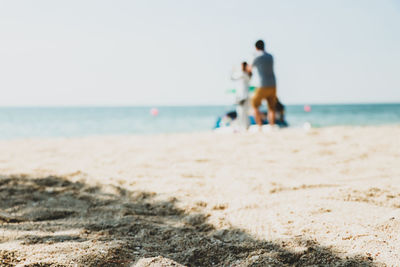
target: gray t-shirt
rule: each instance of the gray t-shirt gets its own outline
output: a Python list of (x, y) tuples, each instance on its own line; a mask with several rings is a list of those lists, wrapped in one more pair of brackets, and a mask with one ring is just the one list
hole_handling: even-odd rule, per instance
[(273, 68), (273, 56), (270, 54), (266, 52), (262, 52), (260, 55), (255, 58), (252, 65), (253, 67), (257, 68), (258, 73), (260, 78), (260, 86), (263, 87), (274, 87), (276, 86), (276, 82), (274, 73)]

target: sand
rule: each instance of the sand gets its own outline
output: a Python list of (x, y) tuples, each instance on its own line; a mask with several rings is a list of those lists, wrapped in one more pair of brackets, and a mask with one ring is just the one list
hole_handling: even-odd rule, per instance
[(32, 139), (0, 141), (0, 266), (236, 266), (399, 266), (400, 259), (400, 126), (382, 126), (378, 127), (336, 127), (310, 130), (288, 129), (268, 133), (236, 134), (199, 133), (144, 136), (117, 136), (74, 138)]

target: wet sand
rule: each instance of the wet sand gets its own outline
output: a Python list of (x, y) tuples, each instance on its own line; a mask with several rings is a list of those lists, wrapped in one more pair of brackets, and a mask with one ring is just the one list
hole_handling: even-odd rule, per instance
[(0, 141), (0, 266), (284, 266), (330, 265), (335, 266), (397, 266), (400, 260), (400, 126), (383, 126), (379, 127), (338, 127), (310, 130), (288, 129), (262, 134), (222, 134), (208, 133), (143, 136), (120, 136), (18, 140)]

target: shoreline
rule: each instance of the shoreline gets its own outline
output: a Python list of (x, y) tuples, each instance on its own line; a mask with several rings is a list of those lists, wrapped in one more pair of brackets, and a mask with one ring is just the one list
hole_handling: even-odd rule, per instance
[[(259, 134), (263, 134), (268, 135), (268, 132), (258, 133), (249, 131), (240, 133), (236, 132), (223, 131), (219, 132), (215, 132), (213, 128), (208, 130), (175, 132), (144, 133), (114, 134), (98, 134), (78, 135), (74, 135), (66, 136), (68, 135), (45, 136), (16, 137), (4, 138), (0, 137), (0, 142), (15, 141), (25, 141), (29, 140), (33, 141), (48, 140), (61, 140), (82, 139), (97, 138), (95, 139), (104, 138), (118, 138), (141, 137), (154, 137), (156, 138), (160, 136), (189, 135), (216, 134), (250, 135)], [(400, 122), (397, 123), (387, 123), (376, 125), (343, 125), (321, 126), (313, 126), (309, 129), (304, 129), (302, 125), (295, 126), (291, 126), (280, 128), (275, 132), (289, 131), (293, 131), (306, 132), (314, 130), (332, 129), (339, 128), (347, 129), (370, 128), (400, 127)]]

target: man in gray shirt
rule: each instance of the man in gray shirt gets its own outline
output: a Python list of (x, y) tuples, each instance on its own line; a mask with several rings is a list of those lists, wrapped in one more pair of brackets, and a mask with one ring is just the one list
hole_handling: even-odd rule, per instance
[(252, 99), (252, 105), (254, 109), (255, 113), (255, 118), (256, 122), (260, 127), (262, 124), (261, 114), (259, 108), (265, 98), (268, 104), (268, 121), (270, 125), (275, 125), (275, 110), (277, 101), (276, 90), (276, 82), (274, 73), (273, 68), (273, 56), (265, 51), (265, 45), (263, 41), (259, 39), (255, 45), (258, 55), (254, 60), (249, 70), (251, 71), (252, 68), (256, 68), (260, 78), (260, 87), (257, 88), (254, 95)]

